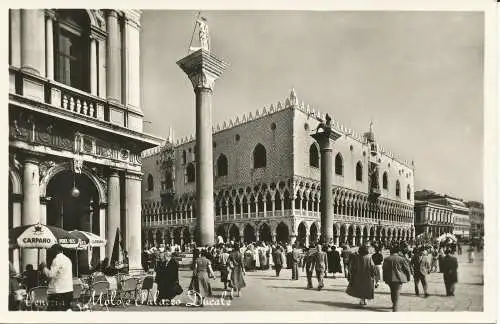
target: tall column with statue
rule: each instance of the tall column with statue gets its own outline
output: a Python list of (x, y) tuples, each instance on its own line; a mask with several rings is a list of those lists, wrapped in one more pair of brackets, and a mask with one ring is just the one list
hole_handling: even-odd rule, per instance
[(197, 229), (196, 233), (198, 245), (204, 246), (209, 244), (213, 244), (215, 239), (214, 226), (213, 176), (212, 137), (212, 95), (215, 82), (229, 65), (210, 52), (210, 45), (209, 40), (208, 27), (206, 19), (202, 18), (197, 21), (199, 29), (200, 48), (196, 50), (177, 62), (178, 66), (186, 73), (192, 83), (194, 89), (196, 100), (196, 144), (197, 146), (195, 159), (196, 167), (196, 209)]
[(326, 118), (326, 122), (322, 122), (311, 136), (317, 141), (320, 147), (321, 163), (320, 167), (321, 177), (321, 191), (320, 204), (321, 226), (321, 236), (320, 241), (323, 243), (327, 243), (333, 240), (334, 211), (333, 208), (333, 174), (332, 143), (342, 135), (332, 127), (331, 118), (327, 113)]

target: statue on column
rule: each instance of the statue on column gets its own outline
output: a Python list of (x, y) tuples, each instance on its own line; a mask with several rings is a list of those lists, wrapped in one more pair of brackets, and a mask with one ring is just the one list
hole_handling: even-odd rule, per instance
[[(199, 50), (200, 48), (206, 50), (206, 51), (210, 51), (210, 44), (209, 31), (208, 26), (207, 19), (203, 17), (199, 17), (201, 18), (197, 19), (196, 24), (198, 27), (198, 36), (199, 34), (200, 47), (190, 47), (190, 50), (193, 51)], [(193, 37), (194, 35), (194, 30), (193, 32)]]

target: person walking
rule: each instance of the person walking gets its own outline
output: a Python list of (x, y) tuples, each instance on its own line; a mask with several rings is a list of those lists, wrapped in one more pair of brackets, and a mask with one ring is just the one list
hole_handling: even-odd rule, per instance
[(318, 281), (318, 290), (320, 291), (324, 286), (324, 280), (323, 280), (325, 272), (327, 271), (327, 258), (326, 253), (322, 251), (322, 247), (319, 243), (317, 246), (317, 251), (314, 253), (313, 258), (313, 269), (315, 270), (317, 279)]
[(424, 292), (424, 296), (426, 299), (429, 295), (428, 292), (427, 279), (427, 275), (430, 274), (431, 267), (427, 257), (425, 254), (426, 252), (424, 246), (414, 249), (415, 253), (413, 256), (411, 261), (413, 269), (415, 290), (415, 294), (419, 297), (419, 284), (421, 281), (423, 288)]
[(439, 255), (438, 248), (436, 247), (431, 247), (432, 262), (431, 267), (431, 271), (433, 272), (437, 272), (439, 271), (438, 267), (438, 263)]
[(225, 247), (223, 247), (221, 252), (218, 257), (219, 270), (221, 274), (221, 281), (224, 285), (224, 290), (228, 290), (228, 285), (230, 281), (229, 275), (230, 271), (229, 266), (229, 257), (230, 255)]
[(470, 245), (467, 250), (468, 256), (468, 261), (469, 263), (473, 263), (474, 261), (474, 247), (471, 245)]
[(446, 296), (454, 296), (455, 285), (458, 281), (458, 261), (456, 257), (452, 255), (452, 251), (449, 248), (445, 250), (445, 255), (442, 260), (441, 265), (442, 266), (441, 271), (443, 273), (443, 277), (446, 291)]
[[(175, 258), (176, 252), (172, 253), (168, 252), (160, 253), (160, 262), (156, 274), (156, 279), (158, 290), (158, 296), (159, 300), (170, 300), (181, 293), (182, 293), (179, 288), (179, 264)], [(167, 303), (167, 305), (171, 305), (171, 303)]]
[(406, 259), (399, 254), (400, 251), (399, 246), (395, 245), (390, 248), (391, 255), (383, 260), (383, 279), (385, 283), (389, 286), (391, 295), (392, 306), (393, 312), (398, 312), (398, 304), (400, 292), (402, 285), (407, 282), (411, 280), (411, 270), (409, 265)]
[(305, 255), (303, 261), (302, 267), (302, 271), (304, 271), (305, 269), (307, 280), (307, 289), (309, 289), (313, 288), (312, 282), (313, 268), (313, 256), (315, 252), (313, 244), (312, 246), (311, 244), (310, 248), (305, 248), (304, 251)]
[(344, 271), (344, 275), (347, 280), (349, 277), (349, 259), (352, 252), (350, 250), (348, 245), (344, 245), (342, 251), (341, 255), (343, 263)]
[(298, 267), (300, 259), (300, 252), (298, 248), (296, 243), (294, 243), (292, 247), (291, 258), (291, 262), (292, 276), (291, 280), (299, 280)]
[(236, 296), (240, 298), (241, 289), (245, 287), (246, 285), (244, 278), (245, 270), (244, 264), (243, 257), (242, 253), (240, 251), (240, 247), (238, 243), (235, 243), (233, 251), (230, 253), (228, 261), (231, 272), (230, 276), (231, 284), (231, 299), (234, 295), (234, 292), (236, 292)]
[(200, 257), (195, 261), (193, 272), (193, 277), (195, 277), (194, 286), (194, 290), (198, 293), (201, 298), (201, 302), (200, 305), (203, 305), (203, 300), (207, 297), (211, 296), (212, 294), (211, 284), (210, 283), (209, 278), (215, 278), (215, 276), (211, 265), (209, 252), (206, 250), (202, 250), (200, 253)]
[(277, 246), (274, 252), (273, 253), (273, 259), (275, 268), (276, 276), (277, 277), (279, 277), (281, 271), (284, 263), (284, 260), (283, 253), (280, 246)]
[(378, 244), (376, 247), (375, 245), (375, 252), (371, 257), (373, 262), (375, 266), (375, 284), (374, 288), (378, 288), (379, 284), (382, 279), (382, 268), (383, 256), (381, 252), (381, 248)]
[(55, 244), (49, 249), (48, 254), (54, 257), (49, 269), (43, 262), (40, 266), (44, 274), (49, 280), (47, 293), (48, 295), (48, 305), (47, 310), (52, 311), (65, 311), (71, 308), (71, 302), (73, 298), (73, 288), (72, 265), (71, 260), (63, 254), (63, 249), (60, 244)]
[(368, 252), (368, 247), (364, 245), (359, 247), (358, 253), (352, 254), (350, 259), (349, 284), (346, 291), (348, 295), (355, 297), (360, 299), (360, 305), (367, 305), (366, 300), (372, 300), (374, 297), (374, 289), (375, 265), (371, 257)]

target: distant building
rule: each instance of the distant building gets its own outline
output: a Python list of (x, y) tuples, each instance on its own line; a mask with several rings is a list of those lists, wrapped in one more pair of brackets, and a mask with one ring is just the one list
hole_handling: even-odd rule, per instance
[[(215, 218), (216, 234), (228, 239), (246, 242), (257, 240), (268, 241), (297, 241), (304, 245), (316, 240), (320, 233), (320, 148), (311, 136), (324, 116), (298, 102), (296, 95), (294, 90), (285, 101), (215, 126), (213, 137)], [(376, 143), (373, 129), (362, 135), (344, 127), (335, 119), (332, 126), (344, 135), (333, 144), (334, 209), (335, 213), (334, 238), (336, 244), (345, 242), (356, 244), (370, 239), (399, 240), (414, 237), (414, 211), (413, 207), (414, 175), (413, 164), (400, 160)], [(197, 147), (193, 136), (174, 142), (172, 138), (162, 146), (143, 153), (143, 240), (147, 244), (190, 242), (193, 238), (196, 214), (195, 205), (196, 194), (195, 153)]]
[(470, 235), (471, 225), (470, 208), (464, 203), (462, 199), (457, 198), (447, 195), (443, 195), (427, 190), (423, 190), (415, 192), (415, 199), (421, 201), (429, 202), (435, 204), (443, 206), (449, 206), (452, 210), (452, 217), (453, 229), (452, 234), (458, 237), (467, 239), (471, 237)]
[(415, 227), (416, 235), (426, 233), (433, 237), (437, 237), (445, 233), (453, 233), (453, 209), (448, 206), (434, 203), (427, 201), (419, 201), (415, 200)]
[(470, 209), (470, 223), (471, 221), (470, 236), (472, 238), (480, 238), (484, 236), (484, 206), (482, 203), (474, 201), (470, 201), (465, 203)]

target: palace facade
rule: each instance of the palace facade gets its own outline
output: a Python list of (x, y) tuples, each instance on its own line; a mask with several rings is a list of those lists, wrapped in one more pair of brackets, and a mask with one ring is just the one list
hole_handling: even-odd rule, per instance
[[(216, 126), (213, 130), (213, 142), (215, 231), (217, 236), (244, 242), (259, 241), (299, 241), (303, 246), (318, 238), (320, 231), (320, 148), (311, 135), (325, 116), (297, 101), (297, 94), (293, 90), (285, 101), (242, 116)], [(377, 144), (373, 129), (361, 135), (333, 120), (332, 126), (343, 135), (333, 144), (334, 170), (334, 184), (333, 188), (335, 223), (333, 228), (335, 243), (358, 244), (367, 240), (400, 240), (414, 237), (414, 164), (401, 160)], [(193, 241), (196, 215), (195, 205), (196, 171), (196, 142), (193, 137), (176, 140), (171, 136), (162, 146), (143, 152), (142, 212), (143, 243), (147, 245), (182, 243)], [(373, 159), (375, 167), (371, 167)]]
[[(95, 249), (92, 254), (95, 260), (102, 260), (105, 255), (110, 256), (117, 229), (122, 233), (123, 242), (129, 256), (129, 266), (132, 271), (141, 269), (141, 151), (160, 145), (163, 140), (143, 133), (142, 127), (143, 115), (140, 104), (140, 79), (139, 48), (141, 11), (135, 10), (69, 10), (41, 9), (25, 10), (11, 9), (9, 15), (9, 228), (39, 223), (61, 227), (68, 230), (77, 229), (92, 232), (109, 240), (106, 248)], [(10, 259), (19, 271), (20, 265), (32, 264), (36, 267), (44, 258), (43, 252), (40, 260), (35, 249), (10, 250)]]

